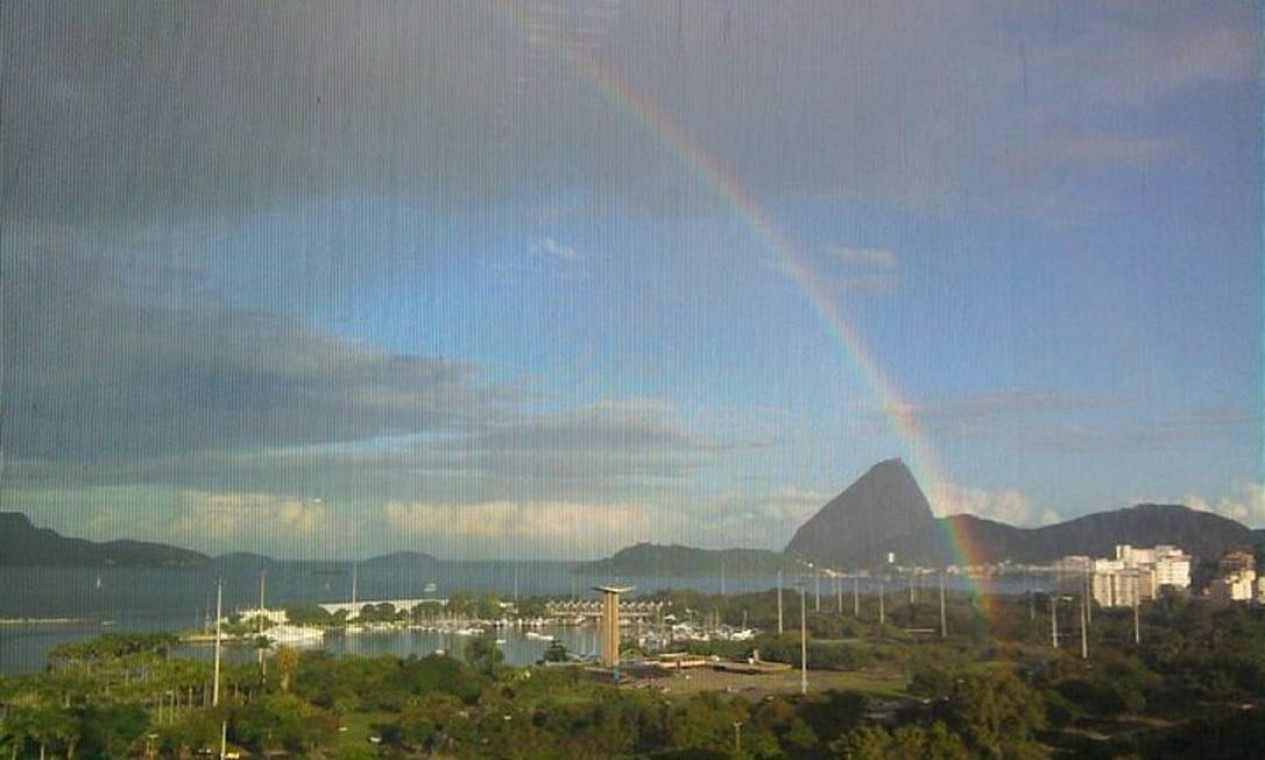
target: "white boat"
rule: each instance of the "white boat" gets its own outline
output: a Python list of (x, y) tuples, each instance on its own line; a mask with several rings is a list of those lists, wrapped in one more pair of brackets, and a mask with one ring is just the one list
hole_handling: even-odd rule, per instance
[(267, 629), (264, 634), (273, 647), (282, 645), (294, 647), (315, 646), (321, 646), (324, 640), (325, 630), (318, 628), (287, 625), (280, 625)]

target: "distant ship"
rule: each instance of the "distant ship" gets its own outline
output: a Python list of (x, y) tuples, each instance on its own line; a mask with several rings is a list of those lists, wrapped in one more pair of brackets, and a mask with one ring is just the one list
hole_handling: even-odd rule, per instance
[(435, 593), (437, 590), (437, 586), (434, 582), (430, 582), (425, 585), (423, 589), (425, 593)]

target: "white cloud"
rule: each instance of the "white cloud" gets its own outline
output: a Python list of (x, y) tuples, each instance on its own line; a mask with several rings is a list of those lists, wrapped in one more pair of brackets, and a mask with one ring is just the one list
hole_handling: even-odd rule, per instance
[(1102, 76), (1089, 80), (1091, 91), (1104, 98), (1138, 103), (1171, 96), (1184, 90), (1209, 84), (1249, 81), (1259, 73), (1259, 29), (1216, 26), (1211, 28), (1180, 29), (1172, 30), (1136, 29), (1125, 32), (1112, 28), (1103, 28), (1089, 38), (1089, 42), (1103, 42), (1110, 38), (1115, 44), (1102, 46), (1090, 60), (1095, 69), (1103, 72)]
[(936, 503), (933, 507), (938, 517), (956, 514), (967, 514), (1016, 526), (1025, 527), (1051, 524), (1062, 520), (1057, 512), (1049, 508), (1042, 508), (1018, 490), (990, 491), (945, 482), (938, 485)]
[(1187, 495), (1183, 502), (1192, 509), (1214, 513), (1253, 527), (1265, 527), (1265, 482), (1241, 484), (1232, 494), (1215, 500), (1197, 495)]
[(898, 264), (894, 253), (889, 250), (883, 249), (850, 247), (836, 244), (829, 248), (830, 253), (839, 261), (846, 265), (863, 268), (893, 269)]
[(609, 554), (631, 544), (643, 541), (662, 541), (673, 535), (685, 535), (688, 520), (682, 511), (640, 503), (594, 504), (559, 501), (518, 502), (502, 500), (477, 503), (391, 501), (380, 509), (380, 519), (396, 538), (411, 538), (422, 542), (422, 549), (443, 557), (514, 557), (580, 559)]
[(179, 544), (214, 554), (243, 550), (274, 554), (281, 550), (282, 556), (308, 555), (300, 548), (311, 544), (342, 543), (351, 539), (354, 531), (345, 521), (337, 519), (326, 505), (317, 500), (262, 493), (184, 491), (180, 494), (175, 514), (168, 520), (163, 533)]
[(538, 254), (544, 254), (566, 260), (577, 260), (582, 258), (578, 253), (574, 247), (560, 243), (551, 237), (547, 237), (540, 240), (534, 241), (530, 244), (529, 250), (533, 253)]
[(832, 244), (827, 247), (827, 253), (831, 260), (829, 266), (825, 267), (823, 273), (832, 278), (835, 289), (840, 292), (880, 295), (893, 292), (900, 285), (900, 277), (897, 271), (898, 262), (894, 253), (887, 249), (852, 247), (840, 244)]

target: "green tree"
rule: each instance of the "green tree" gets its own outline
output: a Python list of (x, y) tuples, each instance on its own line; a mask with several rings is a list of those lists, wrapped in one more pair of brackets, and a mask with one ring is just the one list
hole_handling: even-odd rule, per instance
[(734, 736), (733, 723), (747, 723), (749, 719), (745, 702), (712, 692), (706, 692), (692, 696), (683, 703), (675, 705), (667, 717), (667, 728), (672, 746), (684, 749), (704, 749), (727, 750), (733, 748)]
[(891, 730), (878, 726), (866, 726), (856, 729), (831, 746), (837, 751), (853, 760), (888, 760), (892, 758), (917, 758), (921, 760), (970, 760), (975, 756), (965, 742), (942, 722), (936, 721), (930, 727), (917, 724), (904, 725)]
[(463, 655), (466, 662), (475, 672), (488, 677), (492, 677), (504, 657), (496, 642), (496, 635), (494, 631), (485, 631), (485, 632), (472, 636), (467, 641)]
[(554, 639), (550, 644), (542, 655), (541, 662), (563, 663), (568, 661), (568, 653), (566, 648), (561, 641)]
[(946, 704), (952, 723), (973, 749), (983, 757), (998, 758), (1023, 757), (1032, 749), (1034, 731), (1044, 726), (1044, 714), (1039, 696), (1017, 678), (1009, 667), (985, 667), (963, 673), (956, 679)]
[(398, 713), (391, 722), (374, 726), (387, 744), (409, 751), (431, 754), (442, 752), (452, 752), (459, 747), (468, 746), (474, 743), (475, 731), (468, 712), (461, 701), (450, 694), (431, 692), (410, 704)]
[(253, 751), (261, 752), (282, 749), (290, 752), (305, 753), (318, 744), (327, 743), (337, 735), (337, 720), (330, 715), (303, 701), (293, 694), (270, 694), (248, 706), (242, 706), (234, 710), (230, 724), (230, 733), (235, 741)]

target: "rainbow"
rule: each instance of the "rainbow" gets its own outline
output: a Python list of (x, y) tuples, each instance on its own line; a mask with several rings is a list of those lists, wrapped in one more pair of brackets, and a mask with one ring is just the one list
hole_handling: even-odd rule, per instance
[[(896, 384), (882, 369), (872, 350), (822, 283), (810, 262), (775, 224), (769, 214), (746, 187), (695, 140), (666, 112), (613, 72), (560, 29), (543, 30), (535, 27), (511, 5), (509, 10), (519, 30), (525, 30), (533, 44), (546, 44), (588, 77), (607, 101), (637, 122), (743, 222), (761, 244), (775, 256), (782, 270), (788, 273), (866, 383), (874, 390), (880, 403), (903, 442), (905, 459), (916, 480), (924, 487), (932, 506), (947, 503), (948, 481), (910, 405), (903, 398)], [(970, 535), (942, 522), (955, 565), (964, 566), (981, 564), (982, 552)]]

